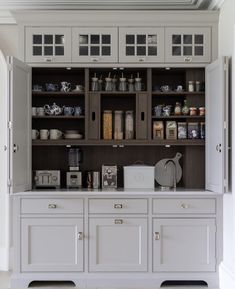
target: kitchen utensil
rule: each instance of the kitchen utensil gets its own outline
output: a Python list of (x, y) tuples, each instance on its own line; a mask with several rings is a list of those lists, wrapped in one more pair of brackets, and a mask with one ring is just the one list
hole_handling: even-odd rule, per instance
[(43, 140), (47, 140), (49, 136), (49, 130), (47, 129), (41, 129), (40, 132), (40, 139)]
[(39, 131), (34, 129), (32, 129), (32, 140), (36, 140), (37, 139), (39, 135)]
[(127, 189), (154, 189), (155, 185), (154, 184), (154, 166), (138, 165), (132, 165), (130, 166), (124, 166), (124, 188)]
[(52, 187), (58, 189), (60, 188), (60, 171), (58, 170), (37, 170), (35, 171), (34, 172), (34, 178), (35, 186), (36, 188), (43, 187), (47, 188), (48, 187)]
[(50, 129), (49, 133), (50, 135), (50, 139), (52, 140), (56, 140), (61, 138), (63, 134), (60, 130), (56, 129)]
[(72, 172), (67, 172), (66, 175), (66, 185), (68, 189), (71, 188), (80, 188), (78, 189), (82, 188), (82, 172), (76, 171), (70, 171)]
[(61, 91), (63, 92), (67, 92), (71, 91), (71, 83), (64, 81), (62, 82), (61, 83)]
[(173, 187), (174, 183), (174, 173), (176, 177), (176, 183), (177, 183), (181, 180), (182, 176), (182, 169), (179, 163), (180, 158), (182, 157), (182, 153), (177, 152), (174, 158), (168, 158), (160, 160), (155, 166), (155, 179), (160, 186), (165, 187)]
[(55, 103), (54, 102), (52, 106), (51, 104), (51, 106), (47, 104), (45, 105), (44, 106), (44, 110), (47, 116), (48, 115), (61, 115), (63, 110), (63, 108), (62, 108)]

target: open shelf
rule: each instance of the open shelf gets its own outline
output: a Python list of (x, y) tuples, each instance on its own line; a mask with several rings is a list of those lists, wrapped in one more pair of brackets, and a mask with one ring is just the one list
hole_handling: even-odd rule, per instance
[(58, 91), (54, 92), (42, 91), (32, 91), (32, 95), (38, 97), (54, 97), (54, 96), (58, 97), (73, 96), (71, 97), (81, 96), (79, 95), (84, 96), (85, 92), (84, 91), (78, 92), (79, 91), (64, 92)]
[(63, 115), (60, 115), (56, 116), (34, 116), (31, 118), (36, 119), (85, 119), (85, 116), (84, 115), (78, 116), (69, 116)]
[(156, 140), (158, 141), (152, 140), (151, 141), (145, 140), (122, 140), (118, 141), (114, 140), (83, 140), (62, 139), (60, 140), (33, 140), (32, 142), (33, 146), (68, 146), (66, 145), (92, 146), (137, 146), (141, 145), (146, 146), (197, 146), (204, 146), (205, 144), (205, 140), (199, 139), (195, 139), (173, 140)]
[(167, 116), (154, 116), (153, 114), (152, 119), (161, 119), (165, 120), (172, 119), (187, 119), (189, 120), (200, 119), (204, 120), (205, 118), (205, 116), (195, 115), (197, 116), (181, 115), (174, 115), (166, 117)]
[(205, 92), (192, 92), (184, 91), (180, 92), (174, 91), (163, 92), (159, 91), (154, 91), (153, 90), (152, 95), (157, 95), (155, 96), (160, 95), (175, 96), (179, 96), (194, 95), (205, 95)]

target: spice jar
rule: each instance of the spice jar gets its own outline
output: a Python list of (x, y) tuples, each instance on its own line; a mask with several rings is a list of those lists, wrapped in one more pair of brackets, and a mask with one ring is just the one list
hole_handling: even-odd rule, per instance
[(178, 102), (176, 102), (175, 109), (174, 110), (174, 114), (177, 115), (181, 115), (181, 104)]
[(117, 90), (117, 79), (115, 74), (114, 77), (112, 79), (112, 90), (115, 91)]
[(92, 79), (91, 86), (91, 90), (94, 91), (98, 91), (99, 90), (98, 79), (97, 77), (93, 77)]
[(135, 79), (131, 78), (129, 79), (128, 80), (128, 88), (129, 92), (134, 92), (135, 88), (134, 84), (134, 80)]
[(135, 91), (141, 91), (142, 87), (142, 82), (141, 84), (142, 79), (138, 77), (136, 78), (135, 79)]
[(201, 116), (205, 116), (205, 107), (200, 107), (199, 110), (199, 115)]
[(126, 91), (127, 89), (127, 87), (126, 78), (122, 77), (119, 79), (119, 91)]
[(134, 116), (133, 111), (126, 111), (125, 116), (125, 139), (133, 139), (134, 137)]
[(112, 111), (110, 110), (105, 110), (103, 113), (103, 139), (110, 140), (112, 139)]
[(114, 139), (117, 140), (122, 140), (123, 138), (123, 111), (115, 111), (114, 114)]
[(103, 84), (102, 75), (98, 81), (98, 90), (101, 91), (103, 90)]
[(188, 91), (190, 92), (194, 92), (194, 81), (189, 81), (188, 84)]
[(190, 116), (196, 116), (197, 114), (197, 108), (195, 107), (190, 107), (189, 111), (190, 109)]
[(200, 92), (201, 90), (201, 85), (200, 81), (196, 81), (195, 88), (196, 92)]
[(105, 91), (112, 91), (112, 78), (108, 77), (106, 77), (105, 80)]

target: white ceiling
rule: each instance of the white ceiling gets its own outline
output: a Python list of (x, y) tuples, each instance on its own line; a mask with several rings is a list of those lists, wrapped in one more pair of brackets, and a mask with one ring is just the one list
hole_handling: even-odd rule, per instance
[(107, 9), (116, 9), (121, 10), (125, 9), (138, 10), (208, 10), (218, 10), (224, 1), (225, 0), (0, 0), (0, 10), (25, 9), (47, 9), (60, 10), (87, 9), (85, 10), (94, 9), (98, 9), (102, 10)]

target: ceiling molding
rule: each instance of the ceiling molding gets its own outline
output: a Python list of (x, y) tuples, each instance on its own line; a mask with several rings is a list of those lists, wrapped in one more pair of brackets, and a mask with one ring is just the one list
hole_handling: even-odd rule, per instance
[(38, 10), (36, 9), (45, 10), (70, 10), (74, 9), (83, 10), (153, 10), (194, 10), (201, 9), (199, 10), (215, 9), (220, 6), (217, 2), (223, 2), (223, 0), (0, 0), (0, 9), (4, 9), (13, 10), (23, 9), (27, 10), (29, 9)]
[(4, 10), (0, 10), (0, 24), (16, 24), (16, 21), (10, 12), (11, 11)]
[(219, 10), (223, 4), (225, 0), (212, 0), (209, 6), (208, 5), (208, 9), (213, 10)]

